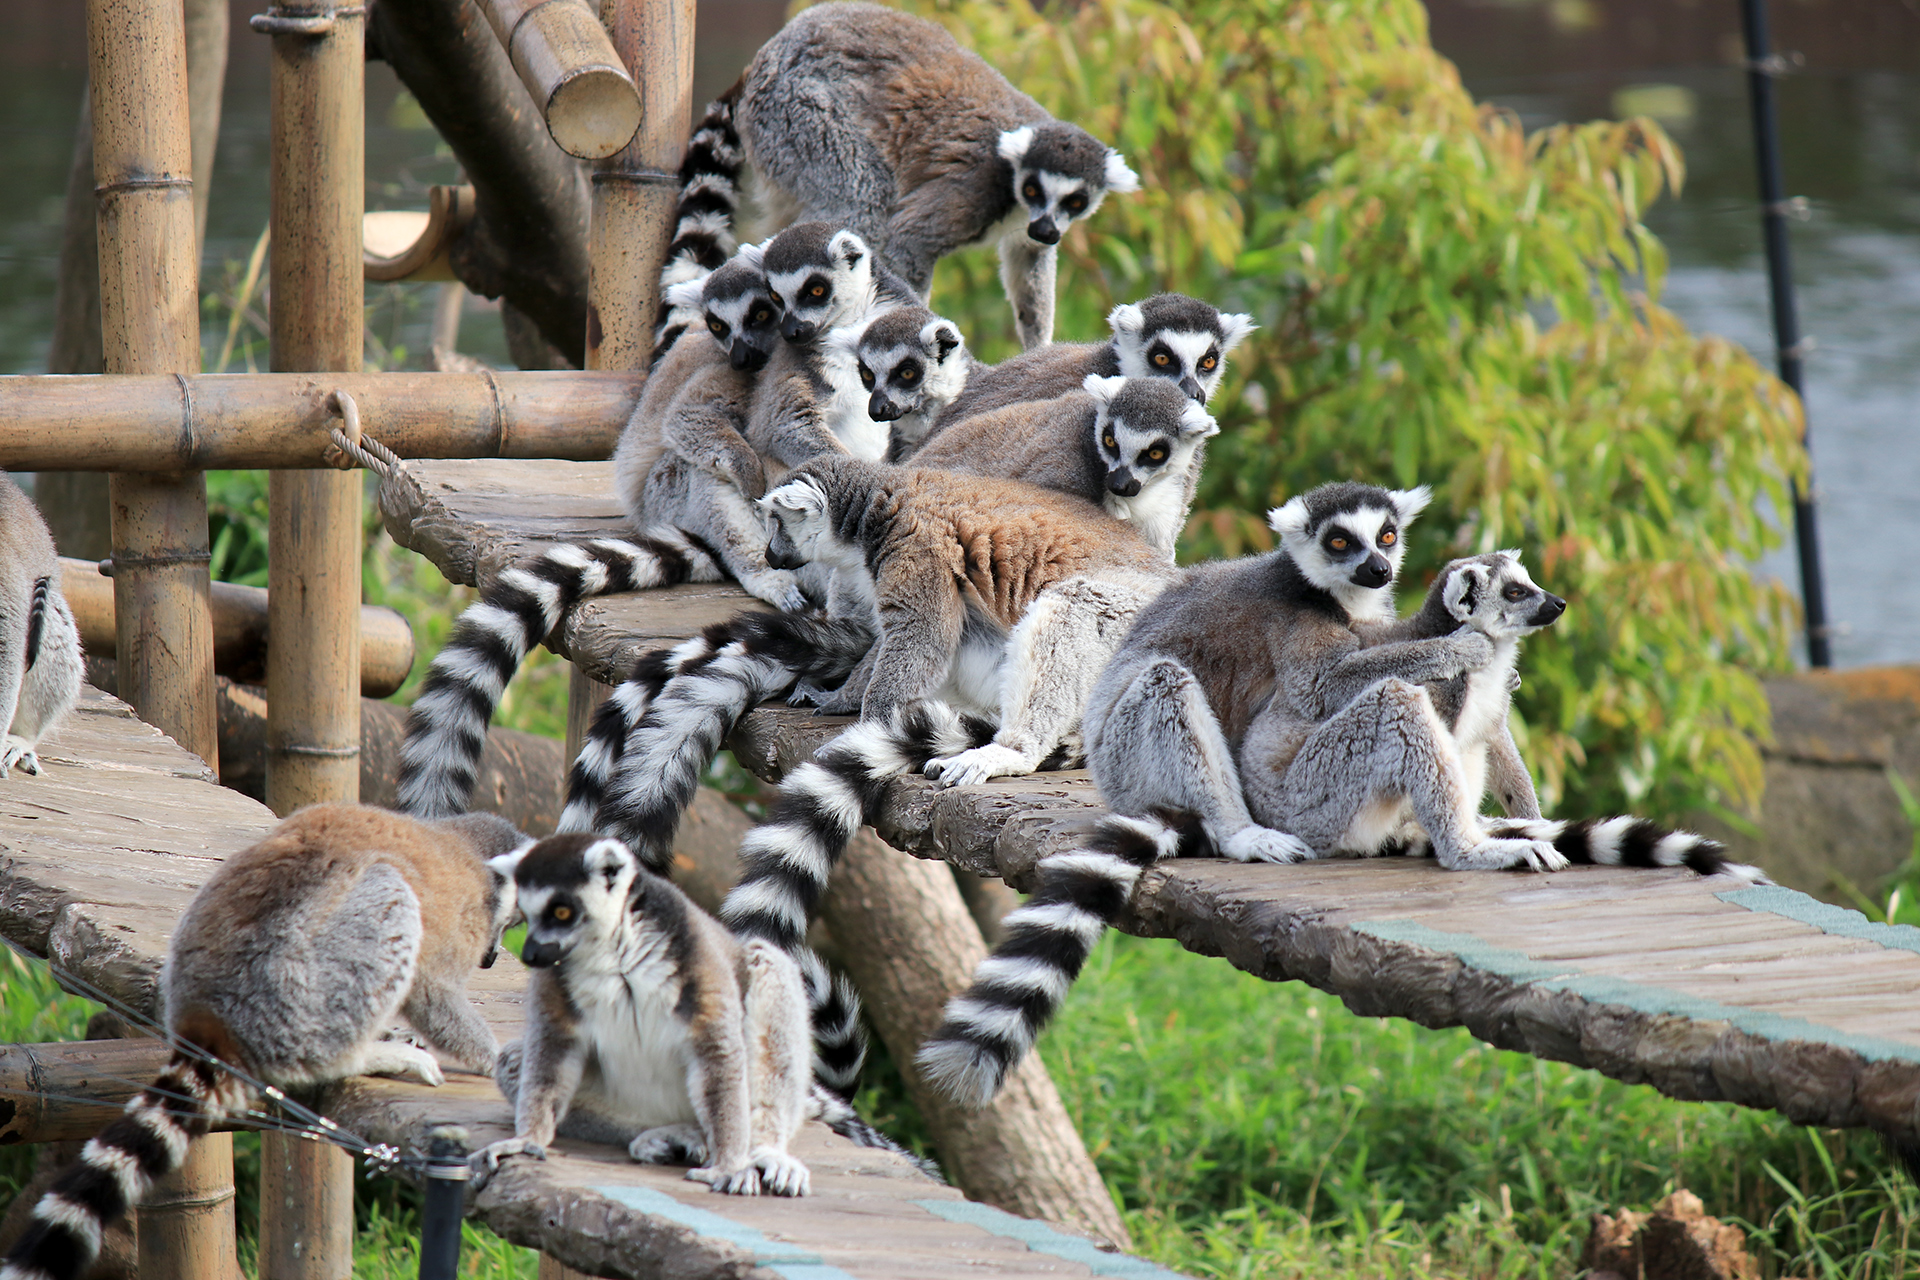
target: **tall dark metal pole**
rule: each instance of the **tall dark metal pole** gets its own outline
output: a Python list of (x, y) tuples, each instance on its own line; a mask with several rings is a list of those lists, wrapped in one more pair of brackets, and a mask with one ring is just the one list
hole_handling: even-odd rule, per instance
[[(1800, 399), (1805, 413), (1802, 365), (1804, 347), (1797, 316), (1786, 216), (1788, 209), (1781, 170), (1773, 79), (1785, 66), (1771, 51), (1765, 0), (1740, 0), (1748, 59), (1750, 96), (1778, 360), (1779, 375)], [(1831, 666), (1829, 631), (1812, 492), (1811, 470), (1805, 491), (1794, 485), (1795, 525), (1809, 659), (1814, 668)]]

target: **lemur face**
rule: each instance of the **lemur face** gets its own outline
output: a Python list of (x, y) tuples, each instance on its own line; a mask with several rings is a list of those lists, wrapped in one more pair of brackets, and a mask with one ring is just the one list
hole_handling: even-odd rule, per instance
[(837, 544), (832, 527), (825, 493), (812, 478), (803, 477), (787, 483), (767, 494), (758, 504), (767, 525), (769, 536), (767, 559), (770, 567), (791, 570), (812, 562), (833, 563)]
[(1333, 595), (1355, 620), (1376, 620), (1392, 610), (1390, 588), (1403, 558), (1403, 530), (1431, 500), (1430, 490), (1423, 486), (1410, 490), (1391, 491), (1369, 485), (1341, 482), (1317, 487), (1270, 513), (1270, 524), (1281, 537), (1282, 543), (1309, 582)]
[(1226, 357), (1255, 326), (1247, 315), (1219, 313), (1214, 307), (1183, 295), (1163, 293), (1136, 304), (1117, 305), (1108, 317), (1121, 374), (1132, 378), (1161, 377), (1173, 380), (1188, 396), (1201, 405), (1207, 403), (1224, 374)]
[(1566, 609), (1566, 601), (1538, 587), (1520, 562), (1519, 551), (1506, 550), (1452, 562), (1446, 567), (1443, 600), (1451, 616), (1496, 640), (1523, 637), (1554, 623)]
[(1164, 478), (1184, 477), (1196, 447), (1219, 431), (1214, 419), (1167, 380), (1151, 378), (1101, 377), (1092, 374), (1083, 385), (1096, 401), (1096, 447), (1107, 470), (1106, 488), (1117, 497), (1134, 497)]
[(749, 264), (742, 253), (708, 276), (701, 289), (700, 307), (710, 336), (729, 352), (731, 367), (755, 372), (766, 364), (779, 340), (781, 313), (763, 270), (755, 263)]
[(638, 864), (624, 842), (580, 832), (549, 837), (490, 862), (496, 871), (513, 879), (519, 908), (528, 925), (521, 958), (531, 968), (546, 968), (559, 963), (580, 945), (606, 939), (620, 921)]
[(810, 343), (825, 332), (852, 319), (871, 295), (873, 254), (857, 234), (826, 222), (809, 222), (787, 228), (766, 245), (764, 264), (773, 302), (784, 311), (780, 330), (787, 340), (798, 344)]
[(869, 392), (868, 414), (876, 422), (892, 422), (916, 413), (935, 415), (956, 397), (965, 386), (969, 363), (958, 327), (923, 307), (903, 307), (884, 312), (863, 324), (835, 335), (852, 358), (862, 387)]
[(999, 136), (998, 153), (1010, 166), (1015, 207), (1026, 211), (1029, 239), (1043, 245), (1056, 245), (1071, 222), (1091, 216), (1108, 192), (1131, 192), (1138, 189), (1138, 179), (1120, 155), (1077, 127), (1057, 121), (1010, 130)]

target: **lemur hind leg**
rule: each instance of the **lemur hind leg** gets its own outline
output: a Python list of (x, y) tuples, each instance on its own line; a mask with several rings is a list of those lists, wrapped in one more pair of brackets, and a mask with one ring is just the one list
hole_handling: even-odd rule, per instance
[(1256, 825), (1242, 796), (1240, 776), (1231, 751), (1197, 678), (1180, 663), (1164, 656), (1143, 664), (1091, 734), (1089, 762), (1102, 794), (1117, 813), (1139, 816), (1167, 810), (1189, 812), (1196, 816), (1221, 854), (1239, 861), (1291, 862), (1312, 856), (1308, 846), (1288, 832)]
[(787, 1151), (788, 1143), (804, 1122), (812, 1075), (813, 1048), (807, 994), (795, 960), (770, 942), (755, 938), (743, 947), (745, 1030), (750, 1085), (749, 1160), (759, 1174), (762, 1189), (774, 1195), (803, 1196), (810, 1188), (810, 1174), (805, 1164)]
[[(1401, 809), (1409, 805), (1443, 866), (1450, 870), (1522, 868), (1544, 871), (1560, 870), (1567, 862), (1548, 841), (1489, 838), (1463, 783), (1457, 752), (1424, 687), (1389, 678), (1370, 687), (1339, 712), (1314, 728), (1288, 763), (1278, 770), (1263, 766), (1251, 748), (1243, 761), (1250, 810), (1300, 837), (1321, 857), (1343, 852), (1377, 853), (1401, 831)], [(1257, 732), (1249, 732), (1249, 747), (1254, 747)]]

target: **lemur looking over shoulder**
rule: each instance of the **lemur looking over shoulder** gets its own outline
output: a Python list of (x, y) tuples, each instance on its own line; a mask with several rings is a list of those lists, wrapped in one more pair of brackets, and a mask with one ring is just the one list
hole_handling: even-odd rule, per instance
[(60, 562), (51, 534), (35, 505), (4, 473), (0, 473), (0, 732), (0, 780), (16, 765), (32, 776), (42, 772), (36, 748), (73, 706), (79, 696), (83, 666), (77, 625), (60, 589)]
[(542, 1157), (556, 1134), (623, 1146), (638, 1163), (691, 1163), (686, 1177), (728, 1194), (805, 1195), (810, 1171), (785, 1148), (806, 1118), (819, 1118), (858, 1144), (900, 1150), (860, 1121), (848, 1105), (811, 1081), (808, 1005), (800, 971), (786, 953), (762, 941), (737, 939), (615, 839), (576, 833), (553, 836), (493, 860), (493, 869), (512, 878), (528, 929), (522, 957), (531, 970), (525, 1037), (500, 1051), (495, 1080), (515, 1109), (515, 1137), (486, 1146), (474, 1159), (488, 1170), (514, 1154)]
[(1139, 181), (1120, 156), (1077, 126), (1057, 120), (934, 22), (872, 4), (826, 3), (802, 11), (761, 48), (744, 75), (735, 114), (748, 158), (775, 226), (796, 220), (824, 220), (856, 231), (924, 299), (938, 258), (965, 246), (997, 239), (1005, 285), (1023, 347), (1045, 344), (1052, 333), (1057, 245), (1070, 223), (1091, 216), (1108, 193), (1136, 191)]
[[(1270, 861), (1407, 851), (1414, 829), (1447, 869), (1560, 869), (1570, 861), (1674, 866), (1753, 877), (1710, 841), (1627, 819), (1582, 823), (1482, 819), (1477, 811), (1496, 732), (1480, 718), (1507, 694), (1511, 669), (1499, 656), (1519, 635), (1558, 616), (1511, 560), (1492, 573), (1486, 565), (1454, 565), (1412, 626), (1394, 627), (1390, 587), (1400, 562), (1404, 528), (1427, 503), (1427, 493), (1342, 483), (1313, 490), (1271, 513), (1282, 545), (1266, 555), (1196, 567), (1146, 610), (1098, 682), (1084, 721), (1090, 767), (1112, 814), (1075, 848), (1042, 860), (1035, 895), (1006, 919), (1007, 935), (918, 1057), (922, 1067), (950, 1097), (979, 1104), (990, 1098), (1060, 1004), (1101, 931), (1124, 907), (1143, 869), (1182, 850)], [(1464, 678), (1454, 725), (1441, 721), (1429, 688)], [(1481, 594), (1492, 581), (1526, 596), (1519, 619)], [(1538, 810), (1529, 785), (1501, 787), (1503, 803)], [(1462, 749), (1481, 755), (1477, 772), (1462, 770)]]
[(430, 824), (371, 807), (326, 803), (289, 816), (253, 846), (226, 859), (203, 884), (173, 930), (161, 979), (168, 1036), (178, 1048), (158, 1078), (86, 1147), (35, 1207), (33, 1223), (0, 1265), (3, 1280), (72, 1280), (93, 1262), (103, 1231), (181, 1163), (192, 1139), (253, 1104), (254, 1082), (280, 1087), (319, 1085), (363, 1073), (402, 1076), (433, 1086), (444, 1082), (438, 1062), (420, 1047), (380, 1037), (400, 1014), (430, 1043), (476, 1073), (491, 1072), (497, 1050), (492, 1034), (465, 994), (472, 969), (489, 965), (515, 906), (513, 886), (486, 862), (528, 842), (502, 818), (481, 813)]

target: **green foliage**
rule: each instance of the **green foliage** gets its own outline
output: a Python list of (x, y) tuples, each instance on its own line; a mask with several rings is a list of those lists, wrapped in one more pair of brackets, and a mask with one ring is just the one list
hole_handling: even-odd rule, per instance
[[(1425, 12), (1415, 0), (1098, 0), (1034, 8), (1018, 0), (921, 0), (909, 6), (940, 20), (1059, 116), (1082, 123), (1121, 149), (1142, 177), (1141, 193), (1112, 199), (1062, 246), (1060, 336), (1094, 339), (1111, 304), (1170, 288), (1253, 314), (1263, 327), (1239, 351), (1215, 410), (1222, 422), (1183, 550), (1190, 555), (1234, 554), (1271, 545), (1262, 512), (1308, 486), (1339, 478), (1434, 486), (1436, 499), (1415, 535), (1406, 580), (1417, 589), (1450, 557), (1517, 545), (1542, 583), (1573, 602), (1564, 620), (1530, 644), (1518, 704), (1545, 802), (1566, 815), (1623, 808), (1668, 816), (1710, 804), (1751, 808), (1763, 783), (1755, 740), (1767, 734), (1766, 700), (1754, 673), (1786, 663), (1792, 602), (1781, 587), (1756, 583), (1746, 566), (1778, 537), (1763, 513), (1785, 509), (1786, 483), (1803, 470), (1798, 404), (1730, 342), (1692, 335), (1656, 304), (1666, 259), (1639, 216), (1683, 172), (1678, 150), (1650, 120), (1554, 127), (1527, 138), (1509, 114), (1476, 107), (1427, 38)], [(948, 259), (936, 277), (935, 304), (962, 324), (985, 359), (1013, 350), (1009, 313), (984, 250)]]

